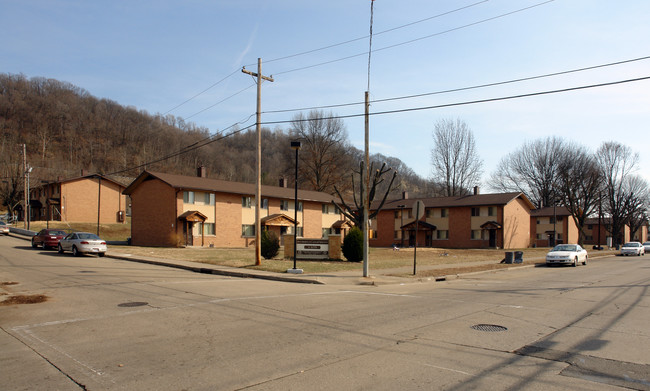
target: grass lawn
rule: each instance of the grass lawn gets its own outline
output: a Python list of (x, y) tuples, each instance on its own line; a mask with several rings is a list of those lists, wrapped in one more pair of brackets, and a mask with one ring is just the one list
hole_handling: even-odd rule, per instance
[[(181, 248), (172, 248), (125, 246), (110, 246), (109, 251), (143, 256), (190, 261), (210, 264), (279, 272), (284, 272), (288, 269), (293, 267), (293, 261), (282, 259), (282, 248), (277, 258), (270, 260), (262, 259), (262, 263), (259, 267), (254, 265), (254, 248), (201, 248), (197, 247)], [(451, 268), (462, 266), (465, 272), (469, 266), (483, 270), (513, 266), (498, 263), (504, 258), (504, 250), (479, 249), (461, 249), (417, 248), (417, 262), (418, 268), (424, 268), (431, 265), (447, 265)], [(369, 255), (369, 270), (386, 270), (404, 267), (412, 268), (414, 255), (413, 249), (403, 249), (394, 252), (391, 248), (370, 248)], [(322, 273), (344, 271), (357, 271), (361, 274), (363, 267), (362, 263), (355, 263), (344, 261), (297, 261), (297, 267), (303, 269), (307, 273)], [(531, 264), (530, 259), (542, 257), (547, 253), (547, 248), (524, 249), (524, 265)], [(418, 277), (441, 275), (437, 272), (424, 270), (418, 273)], [(493, 261), (488, 265), (478, 265), (486, 261)], [(443, 274), (457, 274), (450, 271)], [(396, 275), (401, 275), (398, 271), (394, 271)], [(475, 262), (475, 266), (467, 265)]]
[[(130, 219), (129, 217), (126, 224), (100, 224), (99, 236), (103, 239), (109, 241), (126, 241), (127, 238), (131, 236), (131, 230)], [(84, 232), (97, 233), (97, 223), (69, 223), (57, 221), (49, 221), (49, 228), (61, 229), (69, 233), (72, 232)], [(37, 232), (48, 226), (48, 222), (44, 221), (34, 221), (30, 223), (30, 230)], [(19, 222), (18, 227), (22, 228), (22, 222)]]

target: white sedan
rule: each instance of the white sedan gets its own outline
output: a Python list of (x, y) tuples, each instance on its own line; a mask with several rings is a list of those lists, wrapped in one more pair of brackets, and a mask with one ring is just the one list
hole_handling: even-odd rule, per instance
[(58, 248), (59, 254), (63, 254), (66, 251), (71, 251), (76, 256), (88, 253), (96, 254), (101, 257), (105, 255), (107, 248), (106, 242), (93, 233), (76, 232), (75, 233), (71, 233), (59, 241)]
[(645, 255), (645, 249), (643, 245), (639, 242), (628, 242), (623, 245), (620, 250), (620, 254), (625, 256), (630, 255), (636, 255), (638, 256)]
[(575, 267), (581, 262), (586, 266), (588, 259), (587, 251), (579, 245), (575, 244), (561, 244), (554, 247), (546, 256), (546, 265), (561, 264), (570, 264)]

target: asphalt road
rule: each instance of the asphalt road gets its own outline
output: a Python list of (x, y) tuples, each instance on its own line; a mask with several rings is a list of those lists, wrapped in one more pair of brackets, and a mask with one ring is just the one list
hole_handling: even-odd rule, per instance
[(0, 239), (0, 295), (47, 295), (47, 302), (0, 306), (0, 389), (5, 390), (242, 390), (457, 390), (480, 389), (575, 390), (650, 389), (650, 294), (650, 256), (591, 260), (587, 267), (533, 268), (471, 275), (453, 281), (372, 286), (291, 284), (284, 282), (216, 276), (106, 258), (59, 256), (55, 251), (32, 250), (27, 242), (9, 236)]

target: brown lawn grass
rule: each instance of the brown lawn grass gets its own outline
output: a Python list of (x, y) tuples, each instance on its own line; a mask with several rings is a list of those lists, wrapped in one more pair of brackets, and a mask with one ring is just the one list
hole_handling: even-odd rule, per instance
[[(126, 241), (131, 235), (130, 217), (126, 224), (100, 224), (99, 236), (104, 240), (113, 241)], [(61, 229), (69, 233), (72, 232), (84, 232), (97, 233), (97, 223), (69, 223), (57, 221), (50, 221), (49, 224), (49, 228)], [(30, 230), (37, 232), (48, 226), (47, 221), (35, 221), (30, 223)]]

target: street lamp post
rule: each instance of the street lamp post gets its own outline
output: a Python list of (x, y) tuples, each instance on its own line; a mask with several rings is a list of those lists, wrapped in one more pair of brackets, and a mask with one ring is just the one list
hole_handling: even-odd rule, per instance
[(296, 265), (297, 261), (297, 240), (298, 210), (298, 154), (301, 147), (301, 141), (291, 141), (291, 148), (295, 150), (295, 171), (294, 206), (294, 247), (293, 264), (293, 268), (288, 270), (288, 272), (296, 274), (300, 274), (304, 271), (301, 269), (297, 269)]
[(30, 189), (29, 176), (33, 169), (32, 167), (28, 165), (25, 173), (26, 175), (26, 193), (27, 191), (26, 200), (26, 206), (25, 210), (26, 212), (25, 216), (26, 220), (26, 229), (29, 230), (30, 228), (31, 209), (30, 207), (31, 201), (30, 192), (29, 187)]

